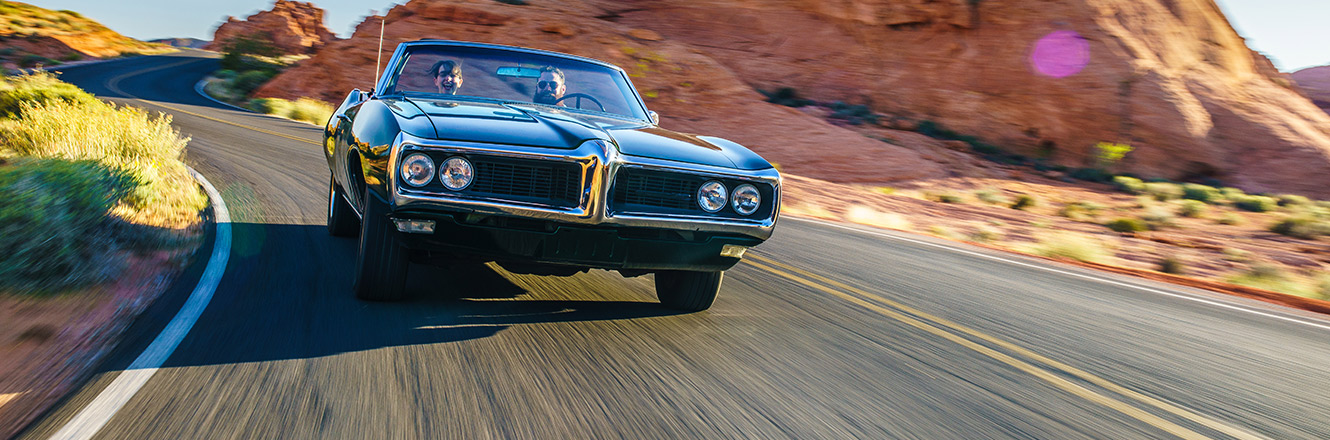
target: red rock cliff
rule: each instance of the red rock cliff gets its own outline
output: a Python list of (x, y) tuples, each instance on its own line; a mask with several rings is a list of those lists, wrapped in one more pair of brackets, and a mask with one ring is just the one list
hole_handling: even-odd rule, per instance
[(1302, 89), (1308, 97), (1312, 99), (1315, 104), (1330, 114), (1330, 65), (1303, 69), (1293, 73), (1291, 76)]
[(324, 10), (316, 7), (313, 3), (283, 0), (277, 0), (271, 10), (259, 12), (242, 21), (230, 16), (215, 31), (212, 41), (204, 49), (221, 50), (229, 40), (237, 37), (261, 35), (271, 40), (278, 50), (285, 54), (312, 54), (328, 43), (337, 40), (336, 36), (324, 26)]
[[(417, 38), (445, 38), (537, 47), (603, 59), (627, 68), (652, 108), (663, 113), (665, 127), (716, 134), (746, 144), (795, 173), (844, 182), (871, 182), (935, 176), (944, 171), (915, 151), (867, 139), (796, 110), (763, 103), (755, 88), (791, 87), (807, 98), (865, 103), (878, 111), (919, 121), (930, 120), (1010, 150), (1072, 166), (1087, 166), (1098, 141), (1126, 142), (1136, 148), (1115, 170), (1176, 179), (1214, 177), (1251, 191), (1289, 191), (1330, 197), (1330, 117), (1313, 105), (1262, 57), (1248, 49), (1212, 0), (743, 0), (564, 1), (555, 7), (542, 2), (521, 6), (485, 1), (414, 0), (388, 12), (386, 49)], [(366, 88), (372, 79), (379, 20), (366, 21), (350, 40), (338, 42), (259, 91), (259, 95), (289, 96), (307, 92), (337, 103), (353, 87)]]

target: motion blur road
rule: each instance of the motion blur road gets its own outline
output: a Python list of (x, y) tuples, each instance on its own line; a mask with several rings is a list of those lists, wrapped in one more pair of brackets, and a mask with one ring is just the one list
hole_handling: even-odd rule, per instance
[[(356, 241), (326, 236), (324, 225), (328, 169), (319, 147), (321, 127), (229, 109), (199, 96), (193, 86), (218, 65), (214, 54), (187, 52), (67, 68), (62, 78), (107, 99), (171, 114), (182, 133), (191, 137), (186, 160), (220, 189), (234, 221), (230, 263), (211, 303), (168, 361), (95, 435), (106, 439), (261, 438), (759, 438), (1044, 439), (1229, 438), (1330, 439), (1330, 320), (1260, 303), (1067, 267), (918, 236), (782, 218), (774, 237), (727, 274), (719, 299), (710, 311), (683, 315), (657, 306), (650, 277), (626, 278), (603, 270), (565, 278), (516, 275), (486, 266), (446, 270), (414, 265), (407, 286), (417, 294), (399, 304), (356, 301), (350, 289)], [(176, 285), (140, 319), (90, 380), (20, 437), (49, 438), (108, 386), (164, 327), (190, 293), (212, 248), (210, 243)]]

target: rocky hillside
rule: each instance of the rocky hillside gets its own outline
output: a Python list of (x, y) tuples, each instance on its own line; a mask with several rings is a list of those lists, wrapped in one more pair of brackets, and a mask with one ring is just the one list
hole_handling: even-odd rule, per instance
[(1330, 65), (1325, 66), (1313, 67), (1294, 72), (1291, 76), (1314, 103), (1328, 113), (1330, 113)]
[(0, 47), (4, 52), (3, 57), (11, 64), (30, 56), (66, 61), (94, 57), (117, 56), (126, 53), (146, 53), (162, 51), (164, 46), (143, 42), (126, 37), (73, 11), (62, 10), (54, 11), (19, 2), (0, 1)]
[(229, 16), (217, 29), (211, 42), (204, 48), (211, 50), (222, 50), (228, 41), (238, 37), (258, 37), (271, 41), (278, 50), (285, 54), (312, 54), (338, 38), (324, 26), (324, 11), (312, 3), (283, 0), (276, 0), (272, 9), (254, 14), (243, 20)]
[[(1073, 167), (1092, 165), (1093, 145), (1106, 141), (1128, 143), (1135, 148), (1114, 170), (1175, 179), (1215, 178), (1250, 191), (1278, 191), (1330, 196), (1324, 177), (1330, 174), (1330, 117), (1312, 104), (1264, 58), (1248, 49), (1212, 0), (1075, 0), (1069, 1), (969, 0), (755, 0), (749, 1), (667, 0), (635, 1), (587, 0), (514, 5), (488, 0), (414, 0), (387, 13), (386, 45), (422, 38), (443, 38), (529, 46), (603, 59), (627, 68), (667, 128), (716, 134), (749, 145), (793, 173), (843, 182), (877, 182), (953, 175), (945, 155), (916, 137), (887, 133), (882, 142), (828, 122), (823, 112), (766, 104), (758, 91), (788, 87), (807, 98), (867, 105), (901, 128), (928, 121), (1019, 153)], [(353, 87), (367, 88), (372, 79), (379, 21), (364, 22), (350, 39), (337, 42), (256, 92), (266, 96), (314, 95), (336, 103)]]
[(175, 47), (188, 48), (203, 48), (211, 42), (194, 38), (164, 38), (160, 39), (149, 40), (149, 42), (163, 44)]

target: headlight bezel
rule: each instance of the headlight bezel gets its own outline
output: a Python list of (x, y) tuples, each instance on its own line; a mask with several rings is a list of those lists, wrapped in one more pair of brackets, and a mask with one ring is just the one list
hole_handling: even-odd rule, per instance
[[(446, 189), (451, 191), (458, 192), (463, 191), (475, 182), (476, 178), (474, 165), (466, 158), (460, 155), (452, 155), (444, 160), (438, 170), (440, 184)], [(464, 184), (455, 187), (449, 183), (452, 179), (444, 173), (450, 171), (454, 163), (463, 164), (467, 171), (466, 175), (467, 179)]]
[[(421, 188), (431, 183), (437, 170), (436, 165), (431, 157), (427, 154), (418, 152), (407, 155), (401, 162), (399, 173), (401, 178), (404, 183), (414, 188)], [(428, 170), (424, 175), (424, 180), (418, 183), (412, 180), (413, 176), (409, 173), (413, 164), (413, 160), (418, 158), (422, 159)]]
[[(745, 217), (750, 216), (759, 211), (763, 203), (761, 192), (756, 186), (750, 183), (744, 183), (735, 187), (730, 197), (730, 207), (736, 213)], [(741, 192), (746, 192), (751, 190), (751, 197), (754, 202), (752, 208), (746, 211), (740, 207), (741, 197)]]
[[(696, 195), (696, 202), (699, 208), (708, 213), (714, 214), (720, 212), (728, 205), (729, 199), (728, 187), (722, 181), (713, 179), (705, 182), (699, 186)], [(707, 193), (715, 194), (720, 196), (719, 204), (718, 202), (714, 209), (708, 207), (709, 201), (714, 202), (715, 200), (707, 197)], [(720, 189), (715, 189), (716, 185)], [(713, 187), (709, 190), (708, 191), (708, 187)]]

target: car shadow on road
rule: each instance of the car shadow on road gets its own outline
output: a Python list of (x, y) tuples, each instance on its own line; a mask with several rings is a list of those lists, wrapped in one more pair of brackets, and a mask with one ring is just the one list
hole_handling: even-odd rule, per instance
[(568, 277), (539, 277), (543, 289), (557, 290), (557, 294), (522, 287), (510, 280), (515, 276), (486, 265), (477, 264), (451, 268), (440, 268), (413, 264), (407, 281), (408, 297), (399, 302), (369, 302), (356, 299), (351, 290), (357, 240), (329, 237), (322, 225), (286, 225), (236, 223), (232, 225), (235, 243), (225, 275), (206, 311), (164, 367), (180, 367), (313, 358), (399, 346), (452, 343), (490, 337), (516, 325), (639, 319), (682, 314), (652, 301), (644, 301), (643, 294), (609, 273)]

